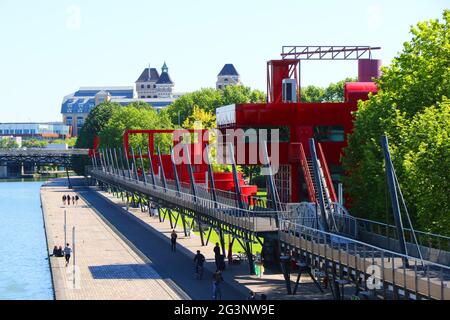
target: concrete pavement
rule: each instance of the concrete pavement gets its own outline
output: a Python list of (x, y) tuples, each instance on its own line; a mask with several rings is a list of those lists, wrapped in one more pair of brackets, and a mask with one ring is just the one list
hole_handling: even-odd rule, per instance
[[(176, 253), (170, 252), (170, 243), (155, 232), (151, 232), (143, 225), (128, 215), (126, 211), (121, 208), (94, 191), (88, 188), (81, 188), (77, 190), (80, 196), (88, 202), (100, 214), (125, 237), (141, 252), (152, 261), (152, 266), (162, 277), (172, 279), (191, 299), (198, 300), (208, 300), (212, 299), (212, 273), (206, 269), (202, 280), (196, 279), (194, 271), (194, 254), (188, 255), (179, 249)], [(243, 290), (239, 290), (225, 281), (222, 287), (222, 296), (224, 300), (238, 300), (245, 299), (246, 295)]]
[(64, 209), (67, 213), (67, 241), (72, 245), (72, 226), (75, 226), (76, 242), (75, 250), (76, 262), (76, 271), (75, 284), (73, 280), (72, 255), (70, 267), (66, 267), (64, 258), (50, 257), (51, 269), (55, 292), (55, 299), (60, 300), (93, 300), (98, 299), (102, 300), (117, 299), (125, 300), (160, 299), (176, 300), (185, 299), (186, 295), (169, 279), (156, 271), (151, 261), (140, 256), (122, 239), (80, 198), (78, 205), (64, 206), (61, 199), (63, 194), (76, 195), (74, 191), (67, 188), (65, 179), (57, 179), (41, 187), (41, 199), (49, 252), (52, 253), (54, 245), (64, 246)]

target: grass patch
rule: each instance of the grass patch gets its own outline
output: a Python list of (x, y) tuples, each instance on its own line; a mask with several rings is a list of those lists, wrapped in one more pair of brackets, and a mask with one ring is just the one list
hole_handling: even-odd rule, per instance
[[(210, 238), (209, 242), (214, 244), (216, 243), (220, 243), (220, 236), (213, 228)], [(233, 253), (245, 252), (245, 249), (241, 246), (237, 240), (234, 240), (232, 249)], [(256, 253), (261, 253), (262, 247), (259, 242), (251, 244), (252, 254), (256, 255)], [(228, 250), (231, 239), (231, 236), (225, 235), (225, 249)], [(204, 236), (205, 244), (209, 232), (209, 228), (208, 230), (204, 230)], [(187, 224), (191, 225), (193, 219), (186, 217), (185, 220)], [(174, 218), (177, 219), (178, 213), (172, 211)], [(200, 232), (191, 230), (191, 232), (197, 235), (200, 235)], [(177, 225), (178, 226), (182, 225), (181, 218)]]

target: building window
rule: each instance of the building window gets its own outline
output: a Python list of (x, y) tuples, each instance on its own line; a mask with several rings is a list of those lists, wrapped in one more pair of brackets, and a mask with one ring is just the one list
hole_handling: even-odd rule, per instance
[(344, 142), (345, 139), (344, 128), (343, 126), (316, 126), (314, 129), (315, 137), (318, 142)]
[(150, 88), (152, 86), (148, 85), (147, 84), (147, 88)]
[(156, 87), (156, 85), (153, 85), (154, 90)]
[(141, 96), (141, 99), (145, 99), (145, 96)]
[(144, 88), (144, 84), (141, 84), (141, 88), (143, 89)]
[(71, 124), (72, 126), (72, 116), (71, 118), (70, 116), (66, 118), (66, 124), (70, 126)]

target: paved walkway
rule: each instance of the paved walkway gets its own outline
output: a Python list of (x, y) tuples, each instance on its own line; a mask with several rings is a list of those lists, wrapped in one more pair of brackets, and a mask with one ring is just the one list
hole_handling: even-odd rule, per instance
[(81, 198), (77, 205), (63, 206), (61, 199), (63, 194), (75, 195), (75, 191), (66, 189), (66, 179), (56, 179), (42, 187), (41, 194), (49, 252), (53, 251), (54, 244), (64, 246), (64, 209), (67, 213), (67, 240), (72, 246), (72, 226), (75, 226), (76, 244), (75, 248), (76, 264), (79, 276), (73, 285), (72, 268), (66, 268), (64, 258), (50, 257), (51, 267), (55, 290), (56, 300), (90, 300), (99, 299), (106, 300), (115, 299), (132, 300), (155, 299), (186, 299), (187, 297), (172, 281), (160, 273), (156, 271), (151, 261), (138, 255), (125, 240), (121, 239)]
[[(286, 295), (286, 288), (283, 276), (280, 274), (265, 274), (260, 277), (255, 275), (250, 276), (247, 262), (240, 265), (229, 266), (227, 263), (227, 268), (223, 275), (226, 282), (239, 292), (244, 299), (250, 290), (260, 294), (264, 293), (271, 299), (323, 300), (333, 298), (329, 290), (324, 295), (316, 288), (309, 276), (303, 275), (301, 279), (296, 296)], [(123, 218), (127, 217), (145, 229), (146, 233), (150, 233), (160, 239), (157, 242), (158, 247), (161, 246), (163, 255), (162, 257), (152, 258), (155, 256), (149, 256), (156, 264), (167, 256), (172, 257), (169, 248), (171, 229), (168, 217), (165, 222), (160, 222), (158, 217), (150, 217), (149, 212), (143, 212), (138, 208), (129, 208), (126, 211), (126, 204), (111, 194), (103, 191), (98, 191), (88, 197), (94, 199), (100, 196), (111, 204), (113, 203), (121, 207), (122, 214)], [(182, 228), (180, 220), (177, 227), (178, 237), (178, 245), (179, 251), (184, 255), (176, 254), (174, 263), (178, 265), (185, 265), (184, 269), (190, 271), (193, 265), (192, 259), (198, 249), (204, 254), (207, 260), (205, 269), (211, 272), (215, 272), (215, 266), (213, 248), (215, 244), (211, 243), (202, 247), (199, 235), (191, 233), (190, 237), (185, 237)], [(184, 290), (188, 290), (181, 284), (174, 277), (174, 281), (181, 286)], [(291, 275), (291, 280), (295, 281), (296, 275)]]
[[(175, 253), (171, 252), (168, 240), (158, 232), (149, 232), (149, 228), (115, 204), (95, 191), (88, 188), (81, 188), (77, 190), (81, 197), (83, 198), (93, 207), (126, 238), (147, 257), (154, 263), (152, 265), (156, 272), (166, 278), (172, 279), (191, 299), (198, 300), (212, 300), (212, 273), (206, 269), (202, 280), (196, 279), (194, 271), (194, 264), (193, 260), (194, 254), (187, 255), (180, 244), (178, 247), (179, 250)], [(246, 298), (246, 291), (237, 289), (226, 281), (222, 287), (222, 298), (225, 300), (241, 300)]]

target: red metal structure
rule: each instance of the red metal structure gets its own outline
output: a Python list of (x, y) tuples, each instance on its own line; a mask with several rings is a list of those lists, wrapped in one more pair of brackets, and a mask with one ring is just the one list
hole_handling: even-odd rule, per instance
[[(147, 136), (150, 155), (152, 160), (153, 168), (153, 172), (158, 176), (160, 167), (162, 165), (166, 179), (171, 180), (175, 180), (175, 175), (170, 154), (161, 154), (161, 164), (159, 162), (159, 158), (155, 147), (156, 145), (155, 140), (157, 135), (164, 134), (168, 134), (172, 136), (172, 148), (182, 142), (182, 134), (190, 133), (196, 136), (193, 138), (194, 142), (186, 144), (189, 149), (189, 160), (192, 165), (195, 183), (207, 185), (209, 189), (207, 176), (208, 166), (203, 157), (204, 151), (209, 142), (207, 138), (207, 130), (196, 130), (192, 129), (188, 130), (173, 130), (126, 130), (123, 137), (124, 150), (128, 150), (127, 157), (132, 158), (130, 143), (130, 136), (138, 134)], [(231, 172), (214, 172), (215, 187), (219, 190), (231, 192), (235, 193), (235, 186)], [(238, 174), (241, 193), (244, 200), (251, 196), (255, 196), (257, 192), (257, 187), (252, 185), (246, 185), (241, 173)], [(190, 184), (190, 178), (187, 163), (177, 164), (176, 167), (180, 183), (186, 185)], [(146, 150), (141, 156), (146, 159), (150, 156)], [(186, 157), (182, 148), (179, 157)], [(140, 157), (135, 153), (135, 158)]]
[[(282, 60), (272, 60), (267, 63), (267, 103), (251, 103), (230, 105), (217, 109), (217, 125), (224, 133), (226, 129), (264, 129), (273, 128), (280, 129), (279, 156), (280, 169), (275, 177), (275, 181), (281, 201), (288, 202), (315, 201), (317, 192), (311, 176), (310, 153), (308, 142), (310, 138), (314, 138), (318, 143), (317, 153), (319, 158), (331, 201), (336, 202), (336, 195), (332, 182), (338, 182), (343, 173), (340, 160), (343, 148), (347, 145), (347, 135), (352, 132), (353, 124), (352, 112), (357, 111), (357, 102), (368, 98), (369, 93), (377, 93), (377, 87), (371, 80), (380, 76), (380, 60), (371, 59), (371, 51), (379, 48), (364, 46), (351, 47), (345, 46), (287, 46), (283, 48)], [(308, 103), (300, 102), (300, 79), (299, 68), (302, 60), (358, 60), (358, 74), (359, 82), (345, 84), (343, 102), (317, 103)], [(295, 84), (295, 94), (291, 95), (289, 99), (284, 96), (284, 83), (287, 80)], [(246, 144), (246, 155), (248, 152), (250, 143)], [(248, 164), (248, 157), (244, 162), (239, 164)]]

